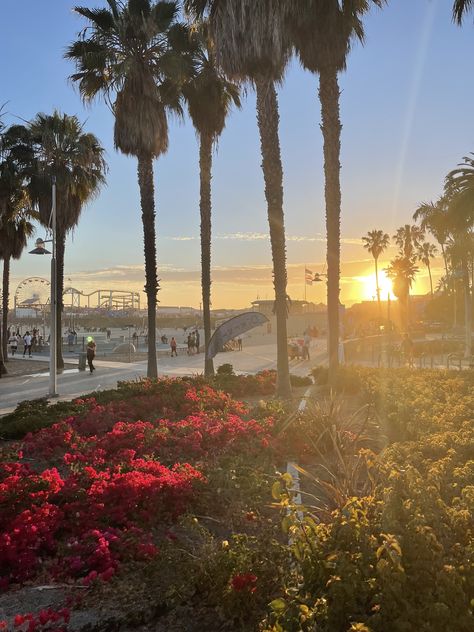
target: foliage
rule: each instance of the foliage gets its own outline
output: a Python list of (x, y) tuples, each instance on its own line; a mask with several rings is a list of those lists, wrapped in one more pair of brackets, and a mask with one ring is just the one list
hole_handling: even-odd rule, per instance
[(282, 528), (289, 533), (294, 572), (288, 572), (279, 596), (270, 603), (270, 610), (264, 626), (265, 631), (344, 630), (368, 630), (372, 632), (424, 630), (432, 632), (467, 632), (473, 625), (474, 570), (472, 565), (473, 475), (472, 447), (474, 438), (472, 423), (474, 408), (472, 375), (442, 372), (384, 371), (356, 370), (363, 397), (372, 401), (386, 426), (401, 439), (411, 438), (417, 441), (393, 443), (375, 458), (371, 457), (368, 474), (373, 486), (370, 492), (348, 498), (329, 515), (309, 503), (305, 506), (295, 505), (292, 481), (284, 477), (275, 492), (284, 513)]

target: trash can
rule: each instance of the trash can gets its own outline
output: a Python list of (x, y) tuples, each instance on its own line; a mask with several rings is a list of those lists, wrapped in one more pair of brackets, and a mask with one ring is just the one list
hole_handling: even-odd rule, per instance
[(80, 352), (79, 355), (79, 363), (78, 365), (79, 371), (86, 371), (87, 353), (85, 352)]

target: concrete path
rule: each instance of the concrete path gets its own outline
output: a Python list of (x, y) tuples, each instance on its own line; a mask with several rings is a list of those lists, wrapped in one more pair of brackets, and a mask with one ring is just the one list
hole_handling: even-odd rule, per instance
[[(146, 361), (124, 363), (97, 359), (94, 363), (98, 370), (91, 375), (88, 371), (80, 372), (76, 369), (68, 369), (58, 376), (59, 400), (69, 400), (94, 391), (115, 388), (118, 381), (139, 379), (146, 376)], [(0, 416), (12, 411), (20, 401), (36, 399), (47, 395), (49, 373), (34, 373), (30, 375), (0, 379)], [(232, 364), (236, 373), (253, 374), (263, 370), (276, 368), (276, 349), (274, 344), (263, 344), (248, 347), (241, 351), (222, 353), (215, 358), (215, 368), (225, 363)], [(158, 362), (159, 375), (178, 376), (203, 374), (203, 354), (189, 356), (183, 353), (177, 357), (159, 357)], [(299, 375), (307, 375), (315, 365), (324, 362), (326, 357), (325, 342), (318, 341), (316, 349), (312, 353), (311, 361), (295, 360), (290, 361), (290, 372)]]

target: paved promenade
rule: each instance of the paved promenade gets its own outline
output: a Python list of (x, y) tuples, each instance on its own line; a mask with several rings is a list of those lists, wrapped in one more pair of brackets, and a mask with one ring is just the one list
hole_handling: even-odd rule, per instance
[[(92, 374), (87, 371), (80, 372), (75, 368), (66, 370), (58, 376), (59, 400), (69, 400), (92, 392), (116, 387), (118, 381), (139, 379), (146, 376), (146, 361), (126, 363), (103, 360), (94, 360), (97, 371)], [(13, 410), (20, 401), (36, 399), (48, 395), (49, 373), (33, 373), (19, 377), (8, 377), (0, 379), (0, 416)], [(219, 354), (215, 359), (215, 367), (225, 363), (232, 364), (236, 373), (253, 374), (263, 370), (276, 368), (276, 349), (274, 344), (263, 344), (249, 347), (240, 352), (230, 352)], [(185, 352), (177, 357), (162, 356), (158, 358), (158, 375), (178, 376), (193, 375), (203, 373), (204, 354), (188, 356)], [(314, 365), (325, 362), (326, 356), (326, 345), (324, 341), (318, 341), (316, 349), (312, 349), (311, 361), (295, 360), (290, 361), (290, 369), (292, 373), (306, 376)]]

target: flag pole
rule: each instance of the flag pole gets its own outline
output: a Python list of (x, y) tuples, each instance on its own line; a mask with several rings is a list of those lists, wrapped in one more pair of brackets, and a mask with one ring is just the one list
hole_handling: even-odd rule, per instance
[(304, 300), (306, 301), (306, 268), (306, 262), (304, 265)]

